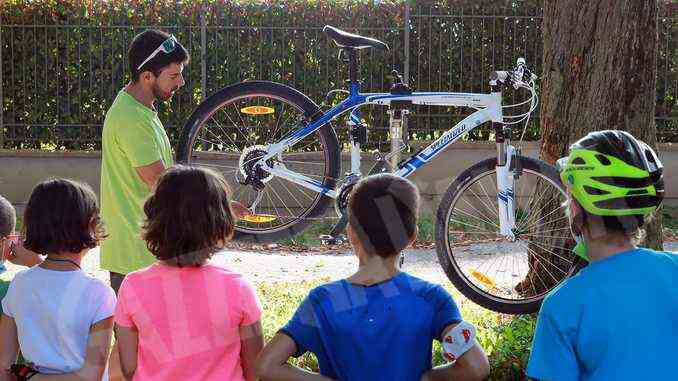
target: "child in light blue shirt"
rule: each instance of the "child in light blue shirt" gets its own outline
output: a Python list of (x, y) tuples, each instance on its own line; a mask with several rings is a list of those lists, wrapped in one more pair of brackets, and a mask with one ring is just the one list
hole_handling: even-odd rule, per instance
[(662, 201), (664, 190), (662, 164), (649, 146), (623, 131), (599, 131), (588, 135), (571, 146), (569, 156), (558, 161), (562, 179), (570, 194), (568, 202), (571, 229), (580, 244), (574, 251), (590, 259), (590, 264), (551, 292), (545, 299), (540, 311), (527, 372), (532, 379), (555, 381), (584, 380), (588, 381), (665, 380), (678, 378), (678, 323), (678, 290), (675, 286), (678, 275), (678, 255), (636, 248), (632, 239), (644, 224), (646, 215), (656, 210)]

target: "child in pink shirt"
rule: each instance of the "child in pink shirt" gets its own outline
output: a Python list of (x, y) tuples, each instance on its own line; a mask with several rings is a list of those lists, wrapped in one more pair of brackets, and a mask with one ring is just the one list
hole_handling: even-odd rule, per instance
[(260, 320), (261, 308), (252, 285), (239, 274), (208, 262), (210, 258), (233, 234), (234, 218), (230, 207), (228, 185), (222, 176), (208, 169), (176, 166), (169, 169), (159, 180), (155, 191), (143, 206), (146, 218), (142, 234), (150, 251), (158, 260), (155, 264), (127, 275), (120, 288), (115, 315), (116, 330), (122, 370), (127, 380), (249, 380), (254, 380), (253, 370), (254, 360), (264, 345)]

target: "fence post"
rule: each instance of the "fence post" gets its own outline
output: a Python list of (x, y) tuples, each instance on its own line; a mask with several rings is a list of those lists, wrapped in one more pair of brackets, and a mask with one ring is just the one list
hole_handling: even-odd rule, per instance
[(206, 53), (207, 43), (206, 29), (205, 10), (205, 6), (203, 1), (202, 11), (200, 15), (201, 35), (201, 101), (204, 101), (207, 97), (207, 72), (206, 63), (207, 57)]
[(404, 3), (405, 10), (404, 21), (404, 72), (403, 79), (406, 85), (409, 83), (410, 61), (410, 16), (410, 1), (406, 0)]
[[(405, 21), (404, 30), (404, 60), (405, 58), (404, 67), (403, 80), (405, 84), (409, 84), (410, 64), (410, 28), (411, 24), (410, 5), (410, 0), (406, 0), (404, 3), (405, 8), (404, 23)], [(409, 125), (408, 113), (403, 113), (402, 118), (402, 139), (406, 146), (409, 146), (409, 133), (408, 129)], [(393, 167), (395, 170), (397, 164)]]
[(2, 67), (3, 63), (2, 54), (3, 47), (2, 30), (3, 23), (2, 22), (2, 18), (0, 15), (0, 150), (4, 148), (4, 109), (3, 86), (3, 72)]

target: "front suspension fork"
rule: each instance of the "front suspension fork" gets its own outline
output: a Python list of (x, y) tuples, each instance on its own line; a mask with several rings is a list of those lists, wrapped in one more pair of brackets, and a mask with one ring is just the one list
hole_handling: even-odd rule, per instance
[(512, 162), (517, 159), (516, 150), (510, 143), (510, 130), (505, 130), (501, 124), (493, 123), (495, 129), (497, 149), (497, 163), (496, 167), (497, 185), (497, 197), (498, 205), (500, 234), (505, 237), (511, 240), (515, 240), (515, 236), (516, 220), (515, 222), (514, 185), (515, 180), (514, 171), (517, 163)]

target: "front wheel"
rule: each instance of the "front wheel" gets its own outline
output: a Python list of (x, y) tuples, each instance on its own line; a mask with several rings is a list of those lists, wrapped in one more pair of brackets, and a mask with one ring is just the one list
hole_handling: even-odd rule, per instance
[(538, 310), (542, 300), (547, 293), (577, 270), (576, 261), (577, 256), (570, 250), (574, 244), (569, 227), (565, 203), (567, 196), (555, 168), (541, 161), (521, 156), (522, 173), (514, 179), (514, 202), (516, 227), (513, 231), (515, 238), (509, 239), (499, 234), (499, 222), (496, 173), (496, 158), (484, 160), (467, 169), (451, 184), (442, 200), (437, 213), (436, 236), (438, 258), (447, 276), (459, 291), (477, 304), (497, 312), (513, 314), (534, 313)]
[[(263, 81), (248, 81), (224, 88), (204, 101), (193, 113), (184, 127), (177, 152), (178, 161), (185, 164), (209, 167), (223, 174), (230, 186), (232, 199), (255, 211), (252, 215), (237, 221), (234, 238), (247, 241), (270, 242), (297, 235), (314, 220), (322, 217), (331, 200), (326, 196), (284, 178), (274, 176), (255, 165), (271, 149), (270, 145), (278, 142), (307, 125), (309, 118), (319, 110), (318, 106), (306, 96), (290, 87), (278, 83)], [(277, 165), (303, 176), (329, 189), (334, 189), (340, 166), (339, 146), (335, 132), (328, 124), (287, 148), (267, 161), (270, 166)]]

